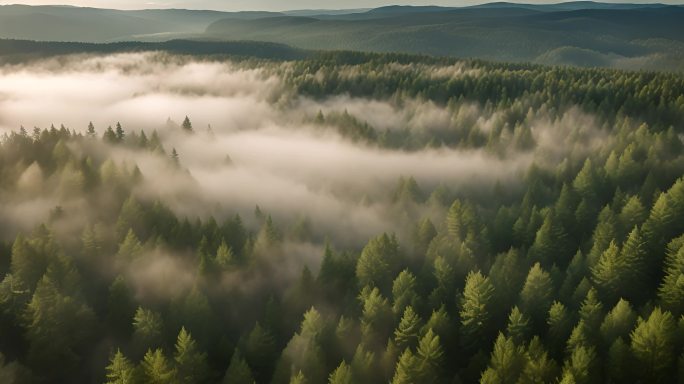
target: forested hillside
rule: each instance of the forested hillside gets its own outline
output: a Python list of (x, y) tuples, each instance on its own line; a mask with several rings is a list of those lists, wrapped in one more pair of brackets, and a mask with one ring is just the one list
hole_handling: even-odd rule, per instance
[(421, 7), (385, 7), (358, 14), (345, 15), (333, 18), (313, 16), (308, 17), (278, 16), (248, 20), (227, 17), (208, 26), (207, 35), (212, 37), (277, 42), (308, 49), (347, 49), (380, 52), (400, 52), (492, 60), (592, 67), (610, 67), (632, 69), (682, 70), (684, 31), (681, 21), (684, 16), (684, 8), (680, 6), (646, 5), (627, 6), (585, 2), (573, 2), (562, 5), (531, 5), (504, 3), (491, 3), (482, 6), (459, 8)]
[(15, 383), (396, 383), (675, 383), (684, 380), (684, 79), (680, 74), (515, 65), (393, 54), (323, 53), (293, 61), (180, 56), (156, 52), (61, 56), (0, 67), (0, 133), (0, 382)]
[[(556, 4), (522, 4), (501, 2), (459, 7), (417, 6), (389, 6), (372, 9), (324, 10), (307, 10), (276, 12), (251, 11), (229, 12), (174, 9), (121, 10), (59, 6), (0, 5), (0, 39), (98, 43), (127, 42), (166, 42), (170, 40), (237, 41), (244, 40), (286, 44), (298, 49), (323, 50), (358, 50), (372, 52), (398, 52), (506, 62), (532, 62), (549, 65), (564, 65), (627, 69), (684, 71), (684, 9), (681, 5), (600, 3), (588, 1), (575, 1)], [(141, 6), (159, 6), (152, 3), (141, 3)]]

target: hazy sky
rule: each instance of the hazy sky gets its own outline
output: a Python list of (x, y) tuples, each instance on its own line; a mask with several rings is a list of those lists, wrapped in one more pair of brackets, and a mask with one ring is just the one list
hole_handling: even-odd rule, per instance
[[(278, 0), (151, 0), (147, 1), (131, 0), (26, 0), (22, 1), (12, 0), (0, 0), (0, 4), (12, 4), (19, 3), (35, 5), (42, 4), (58, 5), (63, 4), (104, 8), (134, 9), (151, 8), (175, 8), (229, 10), (280, 10), (303, 9), (335, 9), (368, 8), (393, 4), (432, 5), (459, 6), (490, 2), (495, 0), (363, 0), (290, 0), (286, 1)], [(682, 4), (684, 0), (602, 0), (606, 2), (671, 3)], [(561, 1), (531, 0), (507, 0), (528, 3), (555, 3)]]

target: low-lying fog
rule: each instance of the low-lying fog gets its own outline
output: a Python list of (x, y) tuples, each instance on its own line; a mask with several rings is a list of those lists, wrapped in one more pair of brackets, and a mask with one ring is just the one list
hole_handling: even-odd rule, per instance
[[(466, 119), (486, 131), (488, 123), (479, 116), (480, 106), (464, 104), (455, 110), (418, 100), (406, 100), (400, 108), (388, 101), (376, 101), (339, 96), (316, 100), (296, 95), (267, 67), (254, 69), (240, 64), (179, 58), (157, 53), (137, 53), (106, 56), (79, 56), (0, 68), (0, 131), (64, 125), (81, 133), (92, 120), (100, 137), (106, 128), (120, 122), (127, 133), (157, 130), (168, 155), (174, 147), (179, 153), (181, 170), (169, 167), (167, 158), (148, 152), (119, 148), (108, 148), (116, 160), (138, 164), (146, 180), (137, 192), (143, 198), (163, 198), (177, 213), (191, 217), (213, 215), (219, 218), (239, 212), (249, 220), (256, 205), (274, 216), (275, 222), (308, 217), (319, 236), (332, 235), (339, 240), (361, 244), (377, 233), (401, 230), (396, 214), (389, 209), (391, 195), (400, 177), (413, 176), (427, 194), (440, 184), (456, 191), (464, 187), (491, 190), (496, 182), (515, 185), (533, 160), (534, 154), (517, 153), (502, 157), (479, 150), (436, 148), (411, 151), (381, 149), (367, 144), (355, 143), (338, 135), (334, 129), (322, 129), (310, 123), (319, 111), (341, 113), (346, 110), (358, 120), (367, 123), (379, 130), (408, 129), (418, 132), (449, 129), (456, 119)], [(0, 212), (8, 220), (21, 217), (23, 221), (42, 220), (50, 208), (50, 191), (28, 201), (17, 196), (12, 207), (6, 206)], [(538, 119), (540, 127), (552, 124), (562, 125), (590, 118), (571, 111), (557, 122)], [(549, 149), (558, 145), (545, 129), (535, 130), (541, 148), (546, 141)], [(196, 134), (188, 136), (178, 126), (186, 116), (190, 117)]]

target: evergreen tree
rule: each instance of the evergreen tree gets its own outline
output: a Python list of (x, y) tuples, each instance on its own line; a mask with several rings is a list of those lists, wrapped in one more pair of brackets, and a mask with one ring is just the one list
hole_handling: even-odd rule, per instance
[(488, 278), (484, 276), (479, 272), (471, 272), (467, 277), (462, 299), (460, 315), (461, 319), (461, 327), (462, 339), (466, 348), (473, 348), (489, 338), (492, 316), (492, 299), (494, 292), (494, 288)]
[(269, 376), (272, 371), (274, 366), (273, 362), (276, 358), (277, 354), (275, 339), (271, 332), (267, 329), (263, 327), (257, 322), (252, 330), (248, 335), (245, 347), (245, 357), (250, 367), (253, 368), (254, 375), (257, 382), (264, 382), (268, 380)]
[(116, 142), (120, 142), (119, 143), (123, 142), (125, 135), (125, 133), (120, 123), (118, 122), (117, 121), (115, 133), (116, 137)]
[(160, 314), (151, 310), (138, 307), (134, 315), (133, 322), (134, 333), (133, 334), (133, 344), (136, 351), (140, 353), (146, 349), (150, 349), (160, 347), (163, 342), (163, 325), (162, 318)]
[(520, 376), (525, 366), (525, 358), (522, 350), (516, 346), (512, 339), (507, 338), (500, 333), (496, 340), (491, 356), (489, 367), (482, 375), (480, 382), (490, 384), (506, 384), (508, 383), (515, 384)]
[(106, 368), (106, 372), (107, 384), (133, 384), (138, 382), (137, 374), (134, 365), (123, 354), (118, 348), (117, 351), (110, 359), (110, 363)]
[(154, 351), (148, 350), (143, 359), (141, 366), (145, 383), (156, 384), (168, 384), (177, 383), (176, 372), (164, 355), (162, 349), (155, 349)]
[(88, 137), (93, 138), (96, 136), (95, 128), (92, 122), (89, 122), (86, 133)]
[(411, 384), (420, 382), (420, 376), (417, 359), (409, 349), (406, 349), (400, 357), (397, 363), (391, 384)]
[(24, 315), (26, 330), (26, 339), (29, 343), (27, 355), (28, 365), (42, 374), (47, 379), (56, 381), (67, 380), (74, 372), (83, 357), (82, 352), (84, 347), (90, 340), (95, 329), (95, 315), (90, 307), (76, 298), (65, 295), (59, 291), (58, 283), (46, 275), (38, 283), (31, 299), (26, 307)]
[(193, 127), (191, 122), (188, 116), (187, 115), (183, 121), (181, 126), (184, 131), (188, 133), (193, 133)]
[(237, 348), (234, 352), (229, 365), (223, 379), (223, 384), (254, 384), (255, 382), (254, 378), (252, 377), (252, 373), (248, 365), (242, 357), (238, 349)]
[(560, 383), (592, 384), (599, 382), (598, 378), (598, 368), (596, 362), (596, 354), (593, 348), (580, 346), (573, 350), (569, 358), (566, 362), (563, 369), (563, 377)]
[(394, 332), (394, 340), (398, 349), (403, 350), (407, 348), (412, 348), (417, 345), (420, 328), (420, 319), (411, 306), (407, 306), (404, 311), (402, 318), (397, 328)]
[(664, 307), (671, 311), (674, 315), (680, 315), (684, 313), (684, 236), (681, 236), (671, 242), (668, 248), (665, 264), (665, 275), (659, 288), (658, 295)]
[(542, 269), (540, 263), (535, 263), (530, 270), (525, 281), (523, 288), (520, 294), (520, 305), (521, 309), (524, 313), (529, 314), (533, 324), (541, 324), (545, 318), (552, 304), (554, 288), (550, 274)]
[(347, 365), (345, 361), (342, 361), (338, 367), (330, 374), (328, 382), (330, 384), (354, 384), (355, 382), (353, 374), (351, 367)]
[(663, 312), (660, 308), (655, 308), (646, 320), (639, 317), (637, 327), (631, 332), (631, 350), (635, 358), (638, 365), (638, 371), (643, 380), (653, 382), (661, 382), (665, 381), (669, 373), (674, 367), (676, 356), (674, 352), (676, 325), (672, 315), (668, 312)]
[(416, 292), (416, 279), (414, 275), (407, 270), (403, 270), (394, 281), (392, 289), (393, 303), (392, 309), (395, 314), (403, 313), (405, 308), (409, 306), (415, 307), (419, 302), (419, 298)]
[(377, 288), (372, 288), (366, 296), (362, 292), (363, 310), (361, 320), (362, 339), (364, 344), (371, 345), (384, 342), (389, 334), (386, 327), (390, 324), (392, 317), (391, 308), (386, 298), (382, 296)]
[(535, 336), (529, 344), (526, 354), (526, 364), (518, 382), (521, 384), (544, 383), (554, 382), (556, 377), (558, 374), (558, 367), (555, 361), (548, 356), (539, 337)]
[(512, 339), (516, 345), (522, 345), (528, 340), (531, 330), (529, 320), (518, 308), (516, 305), (512, 310), (510, 314), (508, 319), (508, 323), (506, 332), (508, 337)]
[(207, 358), (205, 353), (200, 352), (196, 342), (188, 332), (183, 327), (179, 333), (175, 347), (175, 352), (174, 359), (176, 364), (176, 368), (179, 380), (184, 383), (202, 383), (206, 381), (208, 371)]
[(356, 275), (361, 286), (376, 286), (388, 292), (391, 282), (392, 276), (396, 276), (396, 271), (399, 260), (399, 250), (396, 238), (383, 234), (381, 236), (371, 239), (362, 252), (356, 267)]
[(427, 333), (420, 340), (417, 350), (416, 361), (419, 377), (421, 382), (430, 383), (437, 383), (441, 381), (444, 352), (442, 348), (439, 336), (432, 331), (432, 329), (428, 329)]
[(605, 345), (610, 346), (619, 338), (623, 338), (627, 339), (636, 322), (636, 315), (627, 301), (621, 298), (612, 310), (606, 315), (601, 325), (600, 330)]

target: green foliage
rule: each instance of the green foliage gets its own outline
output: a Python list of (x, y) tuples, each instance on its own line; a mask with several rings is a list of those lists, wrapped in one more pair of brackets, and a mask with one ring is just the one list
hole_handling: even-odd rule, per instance
[(175, 347), (175, 351), (174, 360), (176, 364), (177, 376), (180, 381), (184, 383), (200, 383), (205, 382), (209, 374), (209, 370), (206, 359), (206, 354), (200, 351), (195, 340), (192, 337), (183, 327), (179, 333)]
[(356, 267), (356, 275), (361, 286), (376, 286), (384, 290), (388, 290), (393, 276), (396, 276), (396, 271), (399, 264), (399, 247), (395, 237), (384, 234), (375, 238), (371, 239), (362, 252)]
[[(684, 152), (681, 123), (684, 112), (684, 90), (680, 74), (549, 68), (526, 64), (500, 64), (408, 55), (329, 52), (290, 62), (231, 59), (231, 66), (282, 80), (278, 100), (263, 100), (286, 109), (300, 101), (363, 99), (363, 109), (387, 105), (406, 120), (385, 130), (353, 108), (343, 113), (333, 101), (317, 116), (288, 116), (288, 125), (302, 123), (327, 139), (331, 128), (341, 144), (378, 155), (419, 159), (445, 156), (444, 168), (456, 165), (453, 177), (439, 179), (443, 172), (426, 171), (421, 162), (387, 173), (411, 171), (393, 189), (383, 176), (366, 196), (322, 179), (319, 192), (353, 211), (288, 215), (298, 205), (273, 207), (279, 223), (262, 207), (243, 222), (243, 203), (222, 198), (215, 210), (186, 193), (205, 184), (202, 177), (188, 189), (173, 187), (194, 177), (195, 152), (183, 153), (184, 170), (166, 131), (124, 130), (120, 124), (96, 134), (92, 124), (82, 135), (65, 127), (8, 132), (0, 137), (0, 360), (0, 382), (17, 382), (206, 383), (223, 379), (227, 383), (437, 383), (504, 382), (521, 383), (675, 382), (683, 370), (684, 290)], [(377, 219), (350, 229), (344, 225), (359, 212)], [(34, 202), (55, 204), (40, 214), (22, 214)], [(121, 153), (140, 155), (151, 162), (140, 168), (132, 162), (139, 156), (119, 158)], [(462, 178), (459, 167), (487, 177), (483, 180)], [(231, 163), (216, 164), (241, 173), (240, 155)], [(192, 143), (221, 135), (196, 131)], [(169, 185), (154, 185), (152, 176), (171, 177)], [(150, 164), (163, 164), (161, 175), (149, 175)], [(171, 123), (166, 129), (181, 133), (192, 129)], [(339, 218), (339, 228), (326, 221)], [(109, 348), (110, 362), (101, 361)]]
[(665, 264), (665, 275), (659, 289), (659, 297), (664, 307), (671, 311), (674, 315), (680, 315), (684, 313), (684, 236), (681, 236), (671, 242), (668, 248)]
[(484, 276), (479, 272), (471, 272), (466, 279), (466, 283), (463, 294), (460, 314), (462, 339), (466, 347), (472, 348), (488, 338), (491, 326), (492, 314), (492, 299), (494, 292), (494, 288), (488, 278)]
[(27, 360), (30, 366), (40, 368), (41, 372), (48, 377), (68, 377), (78, 366), (81, 360), (80, 352), (91, 340), (96, 329), (95, 315), (90, 307), (77, 298), (63, 294), (59, 289), (56, 283), (46, 275), (38, 283), (31, 299), (27, 306), (24, 314), (27, 330), (26, 338), (29, 344)]
[(529, 337), (531, 329), (529, 320), (516, 306), (512, 310), (510, 314), (508, 319), (508, 323), (506, 331), (508, 337), (514, 341), (516, 345), (521, 345), (525, 343)]
[(134, 347), (137, 352), (141, 352), (147, 349), (157, 348), (161, 346), (163, 342), (163, 321), (160, 314), (151, 310), (140, 307), (138, 307), (133, 318), (133, 326), (134, 330), (133, 337)]
[(137, 373), (134, 365), (125, 357), (121, 351), (117, 349), (117, 351), (110, 359), (110, 363), (106, 368), (106, 372), (107, 384), (133, 384), (138, 382)]
[(399, 350), (404, 350), (407, 348), (413, 348), (417, 345), (420, 327), (420, 319), (411, 306), (407, 306), (404, 311), (403, 315), (399, 324), (394, 333), (394, 340), (396, 345)]
[(538, 323), (542, 322), (552, 305), (554, 288), (550, 274), (542, 269), (539, 263), (535, 263), (530, 270), (528, 274), (521, 292), (520, 293), (520, 304), (522, 311), (529, 314), (533, 322)]
[(500, 384), (512, 383), (516, 383), (525, 366), (525, 359), (523, 351), (515, 345), (514, 341), (511, 339), (499, 334), (494, 345), (492, 353), (489, 367), (482, 375), (480, 382), (489, 384), (502, 383)]
[(403, 313), (404, 309), (410, 306), (416, 307), (419, 303), (419, 298), (416, 292), (416, 279), (414, 275), (407, 270), (403, 270), (394, 281), (392, 288), (393, 304), (392, 309), (395, 314)]
[(223, 379), (223, 384), (251, 384), (255, 383), (250, 368), (240, 354), (239, 350), (236, 349), (234, 352), (229, 365)]
[(420, 382), (420, 375), (418, 365), (418, 361), (410, 349), (406, 349), (401, 355), (397, 363), (394, 375), (391, 384), (407, 384)]
[(328, 381), (329, 384), (351, 384), (355, 383), (353, 374), (352, 370), (348, 364), (343, 360), (338, 367), (330, 374)]
[(670, 370), (673, 369), (676, 358), (674, 351), (674, 339), (676, 328), (675, 320), (669, 312), (663, 312), (660, 308), (655, 308), (646, 320), (639, 318), (637, 326), (631, 333), (631, 350), (637, 362), (639, 375), (645, 380), (656, 382), (660, 382), (665, 380)]
[(145, 383), (156, 384), (168, 384), (177, 383), (177, 373), (163, 353), (162, 349), (155, 349), (153, 352), (150, 348), (145, 355), (141, 364), (143, 375), (143, 379)]

